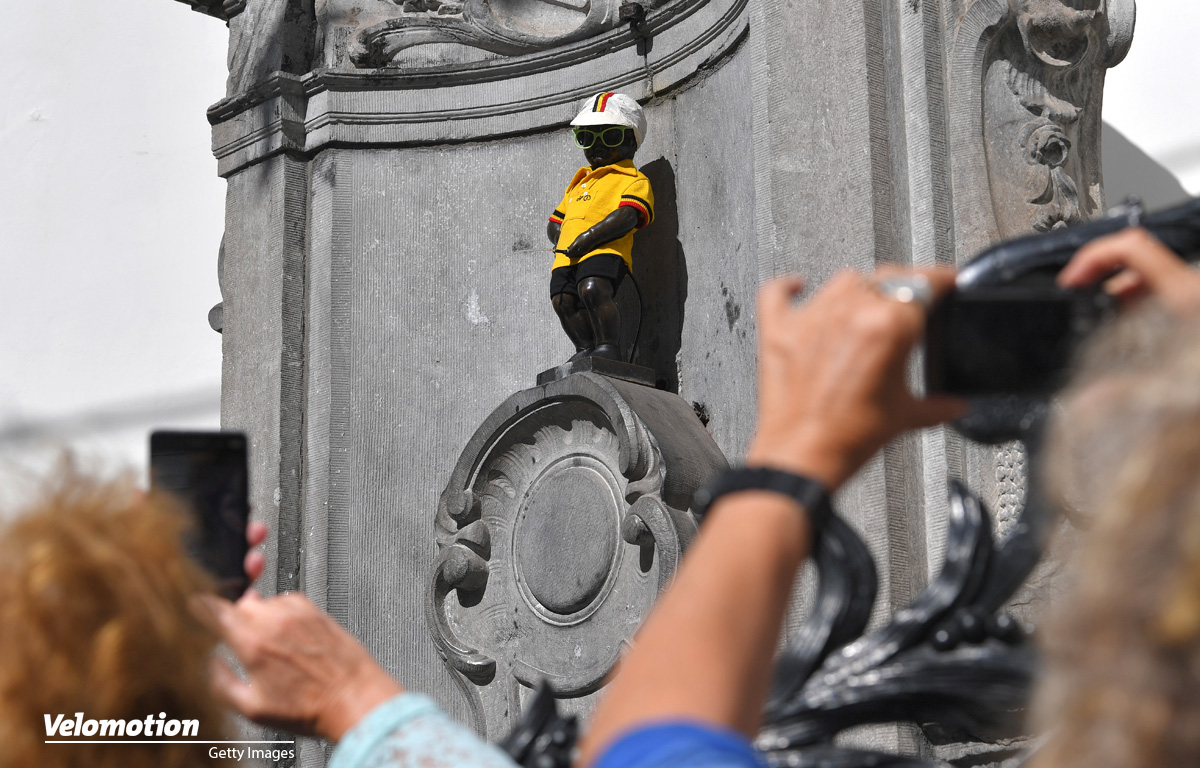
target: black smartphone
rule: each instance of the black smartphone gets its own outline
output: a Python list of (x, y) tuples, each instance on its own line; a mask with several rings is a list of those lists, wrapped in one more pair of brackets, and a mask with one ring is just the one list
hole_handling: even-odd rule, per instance
[(1067, 380), (1075, 353), (1081, 342), (1115, 313), (1115, 299), (1098, 290), (1066, 290), (1051, 286), (1014, 286), (951, 292), (932, 309), (928, 320), (925, 339), (925, 373), (927, 391), (969, 397), (1008, 395), (1047, 396), (1059, 389)]
[(150, 437), (150, 476), (152, 489), (174, 494), (195, 517), (195, 530), (187, 544), (190, 554), (216, 579), (219, 592), (230, 600), (238, 597), (249, 587), (243, 562), (247, 552), (246, 529), (249, 514), (247, 441), (244, 434), (236, 432), (208, 432), (154, 431)]

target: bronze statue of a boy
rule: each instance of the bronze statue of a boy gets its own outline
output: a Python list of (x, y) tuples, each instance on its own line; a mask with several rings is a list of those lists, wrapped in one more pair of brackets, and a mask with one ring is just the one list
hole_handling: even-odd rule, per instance
[(633, 233), (653, 221), (653, 192), (648, 179), (631, 162), (645, 135), (646, 120), (641, 106), (628, 95), (606, 91), (592, 98), (572, 122), (576, 144), (583, 149), (590, 167), (581, 167), (565, 190), (562, 201), (550, 216), (546, 234), (555, 245), (550, 294), (556, 312), (576, 351), (570, 360), (591, 356), (621, 361), (619, 345), (621, 320), (615, 294), (625, 276), (631, 270)]

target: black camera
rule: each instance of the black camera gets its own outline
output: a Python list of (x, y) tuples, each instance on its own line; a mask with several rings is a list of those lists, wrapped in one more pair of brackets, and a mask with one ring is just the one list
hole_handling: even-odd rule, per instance
[(927, 391), (971, 398), (1004, 395), (1049, 396), (1066, 383), (1074, 356), (1082, 341), (1116, 313), (1115, 299), (1099, 290), (1065, 290), (1054, 287), (1010, 286), (951, 292), (932, 309), (927, 323), (924, 360)]
[(932, 310), (927, 328), (925, 369), (928, 392), (965, 396), (972, 404), (968, 415), (953, 425), (970, 439), (992, 443), (1027, 437), (1040, 424), (1052, 394), (1066, 382), (1074, 355), (1083, 340), (1115, 313), (1114, 301), (1098, 289), (1066, 291), (1055, 286), (1055, 276), (1079, 249), (1091, 241), (1130, 226), (1141, 226), (1186, 260), (1195, 260), (1200, 251), (1200, 201), (1200, 197), (1173, 208), (1147, 215), (1138, 201), (1130, 200), (1096, 220), (997, 243), (969, 261), (959, 270), (955, 291)]

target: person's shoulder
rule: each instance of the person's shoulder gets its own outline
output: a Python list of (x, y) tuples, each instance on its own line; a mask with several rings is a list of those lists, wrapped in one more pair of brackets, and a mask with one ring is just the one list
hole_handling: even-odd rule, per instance
[(745, 737), (728, 729), (704, 723), (681, 721), (664, 721), (636, 726), (623, 734), (601, 752), (592, 768), (677, 768), (684, 765), (690, 768), (762, 768), (763, 764)]

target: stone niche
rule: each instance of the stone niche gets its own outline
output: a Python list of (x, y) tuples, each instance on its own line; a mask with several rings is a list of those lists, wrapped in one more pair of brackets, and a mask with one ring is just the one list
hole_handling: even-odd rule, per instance
[[(629, 318), (639, 318), (634, 362), (654, 370), (658, 391), (680, 420), (704, 414), (706, 435), (733, 462), (744, 452), (754, 424), (754, 294), (761, 279), (796, 270), (817, 286), (839, 268), (960, 263), (999, 237), (1049, 228), (1095, 215), (1104, 205), (1098, 133), (1104, 74), (1129, 49), (1134, 0), (930, 0), (785, 3), (774, 0), (503, 0), (250, 0), (189, 3), (230, 23), (229, 95), (209, 110), (219, 174), (229, 182), (222, 280), (223, 424), (251, 435), (254, 509), (274, 528), (266, 588), (303, 589), (353, 631), (408, 687), (428, 692), (452, 714), (495, 737), (513, 719), (535, 669), (555, 675), (580, 712), (669, 569), (666, 545), (645, 571), (629, 511), (653, 493), (629, 500), (621, 440), (633, 440), (588, 398), (520, 424), (536, 437), (489, 442), (499, 410), (535, 388), (535, 376), (572, 352), (545, 296), (550, 261), (545, 220), (582, 158), (565, 128), (584, 98), (606, 89), (627, 92), (645, 104), (650, 129), (635, 161), (654, 183), (658, 217), (636, 240), (634, 277), (619, 297)], [(1023, 502), (1025, 454), (1019, 446), (973, 447), (946, 430), (931, 430), (890, 444), (836, 500), (881, 567), (874, 627), (912, 599), (938, 570), (946, 535), (948, 474), (961, 477), (986, 499), (1002, 529)], [(498, 480), (462, 468), (478, 459), (506, 464), (567, 451), (565, 434), (594, 441), (557, 474), (519, 474), (530, 502), (498, 510)], [(584, 635), (543, 659), (521, 654), (537, 643), (505, 640), (483, 613), (516, 606), (521, 637)], [(896, 725), (861, 736), (871, 747), (916, 752), (930, 748), (916, 728)], [(612, 616), (606, 599), (641, 579), (628, 616)], [(663, 498), (664, 516), (686, 533), (687, 503)], [(789, 632), (799, 625), (810, 591), (798, 588)], [(946, 757), (986, 763), (968, 747), (948, 746)], [(324, 752), (305, 743), (299, 762), (320, 765)], [(589, 374), (588, 387), (626, 387)], [(575, 543), (550, 545), (566, 525)]]

